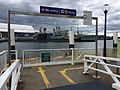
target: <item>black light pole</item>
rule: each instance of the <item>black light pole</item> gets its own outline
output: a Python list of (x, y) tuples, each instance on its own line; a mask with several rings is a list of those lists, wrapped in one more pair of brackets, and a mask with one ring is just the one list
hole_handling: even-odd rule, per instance
[(106, 23), (107, 19), (107, 12), (109, 11), (105, 10), (104, 12), (105, 16), (105, 20), (104, 29), (104, 49), (103, 56), (106, 57), (106, 29), (107, 29), (106, 25), (107, 21)]
[(11, 43), (10, 30), (10, 10), (8, 10), (8, 18), (7, 16), (8, 22), (8, 63), (10, 67), (11, 64)]
[(107, 14), (110, 9), (110, 8), (109, 4), (104, 4), (103, 8), (102, 9), (105, 15), (105, 19), (104, 30), (104, 45), (103, 52), (103, 56), (106, 57), (106, 36), (107, 24)]

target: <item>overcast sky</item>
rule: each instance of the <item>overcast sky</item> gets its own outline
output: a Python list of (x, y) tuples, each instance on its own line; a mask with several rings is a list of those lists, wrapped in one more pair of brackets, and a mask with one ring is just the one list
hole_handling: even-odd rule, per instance
[[(108, 30), (111, 31), (120, 31), (120, 0), (0, 0), (0, 22), (5, 23), (6, 23), (7, 19), (7, 12), (8, 8), (10, 10), (20, 11), (35, 12), (39, 13), (40, 8), (38, 8), (42, 5), (49, 6), (53, 6), (57, 7), (66, 8), (76, 9), (77, 11), (77, 15), (79, 16), (83, 15), (83, 11), (85, 10), (94, 12), (93, 13), (93, 16), (97, 16), (99, 19), (99, 31), (102, 32), (103, 32), (104, 18), (104, 14), (102, 10), (102, 6), (107, 3), (108, 4), (111, 6), (110, 10), (108, 14)], [(30, 16), (15, 16), (14, 18), (13, 16), (11, 21), (12, 23), (23, 24), (31, 25), (37, 28), (38, 28), (43, 25), (44, 27), (45, 25), (47, 26), (49, 25), (51, 27), (54, 25), (66, 26), (71, 25), (73, 24), (78, 25), (80, 30), (89, 30), (90, 32), (94, 32), (95, 30), (94, 21), (92, 26), (87, 26), (87, 27), (82, 25), (82, 21), (74, 20), (63, 19), (53, 18), (36, 17)]]

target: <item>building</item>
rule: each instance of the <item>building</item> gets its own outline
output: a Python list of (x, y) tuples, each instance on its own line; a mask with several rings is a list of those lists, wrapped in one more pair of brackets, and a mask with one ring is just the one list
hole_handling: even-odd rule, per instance
[[(15, 36), (18, 37), (30, 37), (31, 36), (36, 32), (32, 26), (28, 25), (23, 25), (15, 24), (11, 24), (11, 30), (15, 29), (14, 30), (15, 32)], [(7, 38), (8, 36), (8, 27), (7, 23), (0, 23), (0, 38)]]

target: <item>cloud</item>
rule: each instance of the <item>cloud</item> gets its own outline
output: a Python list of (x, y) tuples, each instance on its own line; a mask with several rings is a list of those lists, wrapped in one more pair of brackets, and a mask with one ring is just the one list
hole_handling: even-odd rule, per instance
[[(39, 7), (42, 5), (48, 6), (52, 6), (66, 8), (76, 9), (77, 11), (77, 15), (82, 15), (84, 10), (89, 10), (93, 12), (93, 16), (99, 17), (99, 31), (103, 31), (104, 19), (104, 14), (101, 8), (102, 8), (103, 4), (108, 3), (110, 4), (111, 8), (108, 14), (108, 30), (119, 30), (120, 28), (120, 9), (119, 4), (120, 6), (120, 1), (118, 0), (85, 0), (0, 0), (0, 22), (7, 22), (7, 10), (24, 11), (31, 12), (35, 12), (39, 13)], [(46, 27), (48, 25), (52, 27), (55, 26), (55, 22), (56, 23), (62, 26), (65, 25), (75, 24), (80, 26), (84, 26), (80, 23), (83, 21), (78, 20), (66, 19), (50, 18), (44, 17), (40, 17), (26, 16), (28, 17), (14, 16), (16, 17), (12, 17), (11, 21), (13, 22), (11, 23), (26, 24), (33, 25), (33, 26), (38, 28), (42, 25), (45, 25), (46, 23)], [(87, 30), (94, 31), (94, 25), (96, 24), (92, 23), (95, 24), (90, 27), (88, 26), (80, 28), (80, 30), (84, 30), (82, 31), (89, 29)]]

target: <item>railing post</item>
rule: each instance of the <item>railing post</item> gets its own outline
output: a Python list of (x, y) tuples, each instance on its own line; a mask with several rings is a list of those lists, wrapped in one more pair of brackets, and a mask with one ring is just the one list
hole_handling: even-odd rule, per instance
[[(95, 38), (96, 44), (96, 56), (98, 56), (98, 18), (96, 18), (96, 40)], [(95, 74), (95, 77), (98, 77), (98, 72), (96, 70)], [(97, 70), (98, 68), (98, 64), (96, 62), (95, 67)]]
[(22, 65), (24, 66), (25, 61), (24, 60), (24, 49), (22, 52), (22, 57), (23, 61), (22, 59)]
[[(98, 71), (95, 71), (95, 75), (93, 75), (93, 78), (100, 79), (98, 78), (102, 78), (98, 75)], [(96, 62), (95, 67), (97, 70), (98, 68), (98, 64)], [(97, 60), (96, 61), (100, 58), (96, 58)]]
[(72, 63), (70, 64), (74, 65), (74, 50), (75, 49), (71, 48), (72, 52)]
[(87, 71), (86, 73), (87, 70), (87, 65), (88, 67), (87, 62), (84, 55), (84, 70), (83, 74), (87, 74)]

